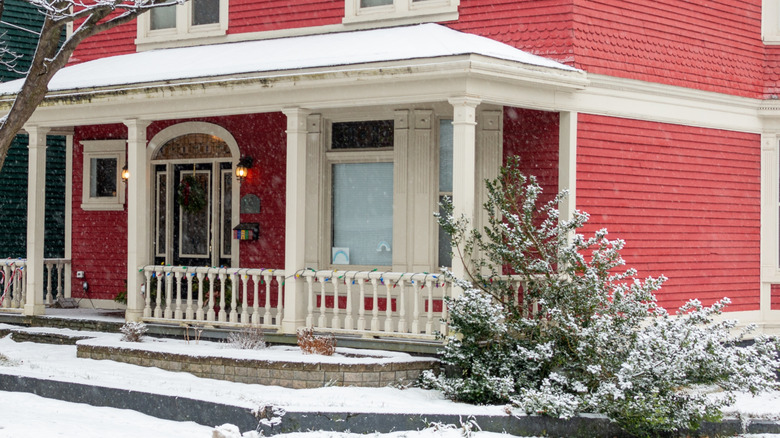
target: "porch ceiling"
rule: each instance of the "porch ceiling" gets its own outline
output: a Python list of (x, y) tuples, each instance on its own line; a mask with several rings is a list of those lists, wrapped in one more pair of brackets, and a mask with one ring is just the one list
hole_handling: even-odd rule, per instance
[[(56, 74), (50, 85), (50, 94), (30, 121), (51, 126), (60, 126), (88, 121), (95, 123), (137, 118), (153, 119), (188, 116), (217, 115), (271, 111), (293, 106), (320, 108), (374, 104), (398, 104), (443, 100), (456, 95), (472, 95), (494, 104), (517, 104), (524, 100), (555, 101), (550, 93), (575, 91), (588, 85), (585, 72), (545, 58), (539, 57), (487, 38), (460, 32), (435, 24), (413, 26), (151, 51), (100, 59), (67, 67)], [(6, 109), (20, 86), (20, 80), (0, 85), (0, 113)], [(528, 96), (529, 89), (542, 90), (547, 96)], [(507, 93), (506, 87), (523, 88), (522, 93)], [(511, 98), (513, 94), (524, 95), (517, 103)], [(58, 110), (68, 106), (67, 114)]]

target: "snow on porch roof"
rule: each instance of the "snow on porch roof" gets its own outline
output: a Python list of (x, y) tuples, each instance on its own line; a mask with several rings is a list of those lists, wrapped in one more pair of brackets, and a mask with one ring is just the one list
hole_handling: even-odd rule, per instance
[[(488, 38), (456, 31), (437, 24), (423, 24), (412, 26), (315, 35), (192, 47), (155, 50), (99, 59), (67, 67), (58, 72), (50, 82), (49, 91), (57, 91), (198, 78), (297, 69), (314, 68), (470, 54), (474, 54), (536, 66), (571, 71), (579, 70), (555, 61), (534, 55)], [(0, 85), (0, 94), (15, 94), (21, 86), (20, 80)]]

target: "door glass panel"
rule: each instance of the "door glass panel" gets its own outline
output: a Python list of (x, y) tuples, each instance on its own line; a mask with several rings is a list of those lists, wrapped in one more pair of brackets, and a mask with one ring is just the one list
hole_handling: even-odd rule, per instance
[[(187, 175), (183, 175), (180, 185), (179, 192), (180, 223), (179, 244), (181, 257), (199, 257), (207, 258), (209, 254), (209, 245), (211, 200), (209, 195), (210, 191), (210, 171), (199, 171), (194, 174), (194, 180), (189, 185), (185, 179)], [(205, 205), (198, 209), (184, 206), (200, 204), (196, 198), (200, 196), (205, 191)], [(199, 190), (194, 184), (199, 186)], [(180, 187), (185, 184), (184, 188)]]
[[(439, 125), (439, 202), (441, 202), (446, 195), (451, 198), (452, 194), (453, 178), (453, 131), (452, 120), (448, 119), (441, 119)], [(450, 235), (443, 230), (442, 227), (438, 227), (438, 266), (452, 267), (451, 240)]]
[(228, 257), (231, 255), (232, 231), (232, 183), (233, 179), (231, 170), (223, 170), (222, 175), (222, 195), (221, 199), (222, 205), (222, 228), (221, 232), (222, 250), (222, 257)]
[(337, 264), (368, 265), (383, 265), (388, 266), (392, 264), (393, 184), (393, 163), (349, 163), (333, 165), (333, 234), (332, 263)]
[(166, 224), (167, 208), (166, 204), (167, 198), (167, 174), (164, 172), (159, 172), (157, 176), (156, 205), (157, 212), (156, 219), (156, 256), (165, 257), (166, 245)]

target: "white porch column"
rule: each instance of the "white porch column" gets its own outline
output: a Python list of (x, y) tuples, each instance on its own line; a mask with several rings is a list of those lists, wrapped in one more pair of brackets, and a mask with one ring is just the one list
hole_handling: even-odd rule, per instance
[(45, 205), (46, 187), (46, 135), (49, 128), (34, 126), (26, 126), (25, 129), (29, 135), (28, 152), (27, 235), (26, 298), (23, 313), (28, 316), (45, 314), (45, 309), (43, 296), (44, 264)]
[(306, 228), (307, 130), (307, 121), (308, 111), (298, 108), (288, 108), (282, 110), (287, 118), (286, 190), (285, 253), (285, 272), (286, 276), (284, 292), (284, 315), (282, 325), (282, 331), (286, 333), (295, 333), (298, 327), (304, 325), (307, 309), (305, 300), (304, 283), (301, 279), (295, 278), (295, 274), (305, 268)]
[[(482, 100), (476, 98), (464, 96), (449, 99), (449, 103), (453, 106), (453, 200), (454, 214), (456, 218), (464, 217), (469, 221), (470, 226), (474, 226), (478, 210), (475, 203), (477, 183), (476, 178), (476, 108)], [(452, 271), (456, 277), (466, 279), (467, 266), (471, 264), (469, 260), (463, 260), (454, 253)]]
[(146, 129), (150, 122), (136, 119), (131, 119), (124, 122), (128, 129), (128, 150), (127, 154), (129, 177), (127, 184), (127, 242), (128, 246), (127, 273), (127, 300), (126, 321), (138, 321), (142, 317), (145, 302), (140, 290), (146, 277), (138, 270), (149, 263), (149, 217), (147, 197), (149, 180), (146, 159), (146, 150), (147, 144)]
[(567, 220), (571, 219), (576, 208), (576, 171), (577, 149), (577, 127), (578, 113), (574, 112), (561, 112), (559, 124), (559, 157), (558, 186), (559, 192), (563, 190), (568, 190), (568, 195), (559, 206), (560, 220)]

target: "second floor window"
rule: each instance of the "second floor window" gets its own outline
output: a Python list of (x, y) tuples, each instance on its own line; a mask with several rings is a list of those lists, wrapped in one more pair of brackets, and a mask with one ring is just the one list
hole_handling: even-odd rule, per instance
[(345, 0), (345, 23), (366, 21), (387, 20), (406, 22), (418, 22), (447, 21), (457, 18), (459, 0)]
[(138, 36), (137, 43), (141, 45), (149, 43), (155, 45), (151, 48), (169, 45), (171, 41), (183, 40), (195, 38), (212, 37), (225, 35), (227, 27), (227, 16), (228, 0), (191, 0), (183, 4), (151, 9), (148, 14), (141, 15), (138, 20)]

